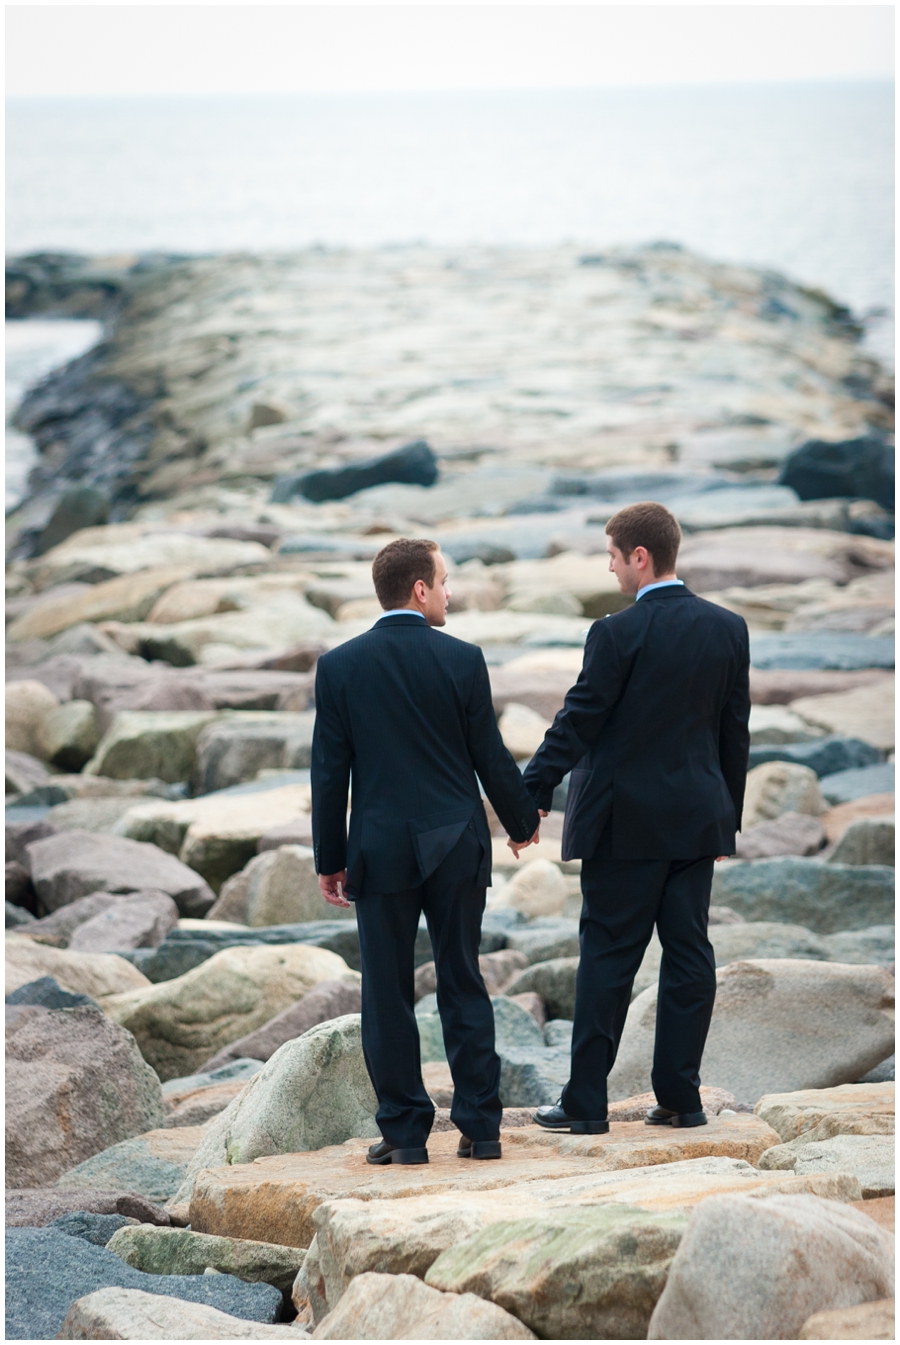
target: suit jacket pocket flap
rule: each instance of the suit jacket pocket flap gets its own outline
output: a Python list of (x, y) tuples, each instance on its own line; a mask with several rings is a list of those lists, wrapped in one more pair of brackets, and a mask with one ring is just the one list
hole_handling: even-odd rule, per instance
[(470, 809), (466, 814), (437, 815), (409, 820), (409, 828), (423, 880), (431, 875), (455, 846), (472, 818), (474, 810)]

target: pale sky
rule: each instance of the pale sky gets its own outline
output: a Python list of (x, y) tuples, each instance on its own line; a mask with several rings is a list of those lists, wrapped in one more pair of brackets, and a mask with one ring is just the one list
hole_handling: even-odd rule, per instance
[(488, 5), (415, 4), (403, 6), (334, 3), (327, 5), (10, 5), (6, 7), (7, 93), (11, 95), (180, 94), (494, 88), (542, 88), (893, 77), (893, 5)]

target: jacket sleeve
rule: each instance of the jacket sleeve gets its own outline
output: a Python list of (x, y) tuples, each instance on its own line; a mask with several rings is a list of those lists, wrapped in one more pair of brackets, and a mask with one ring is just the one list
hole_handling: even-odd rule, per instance
[(606, 619), (594, 622), (586, 641), (583, 665), (577, 680), (566, 696), (563, 708), (559, 711), (540, 748), (528, 764), (523, 777), (539, 808), (550, 809), (554, 789), (585, 754), (600, 732), (624, 690), (626, 674), (614, 637)]
[(315, 685), (316, 715), (311, 754), (312, 815), (313, 841), (317, 873), (329, 875), (344, 871), (347, 861), (347, 834), (346, 819), (352, 757), (352, 745), (328, 684), (327, 670), (320, 661), (317, 668)]
[(483, 654), (479, 648), (474, 676), (466, 708), (468, 748), (476, 771), (489, 800), (508, 835), (516, 842), (529, 840), (539, 826), (540, 818), (535, 802), (523, 782), (522, 776), (512, 756), (504, 744), (498, 728), (493, 707), (489, 676)]
[(740, 830), (750, 745), (749, 726), (750, 701), (749, 680), (749, 638), (745, 625), (740, 660), (733, 687), (720, 716), (719, 735), (719, 759), (721, 770), (734, 805), (737, 830)]

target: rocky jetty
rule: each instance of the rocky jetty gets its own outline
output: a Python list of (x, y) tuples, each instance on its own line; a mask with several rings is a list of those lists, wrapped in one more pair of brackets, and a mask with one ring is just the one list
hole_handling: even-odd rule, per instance
[[(40, 454), (25, 499), (7, 520), (7, 1338), (166, 1339), (888, 1338), (893, 1334), (894, 602), (892, 384), (841, 307), (772, 273), (717, 264), (662, 244), (587, 256), (574, 250), (314, 250), (289, 256), (83, 258), (39, 255), (7, 264), (9, 314), (101, 317), (102, 344), (29, 392), (16, 415)], [(743, 615), (751, 630), (751, 769), (738, 856), (717, 866), (710, 927), (719, 987), (704, 1067), (705, 1128), (646, 1128), (660, 945), (647, 947), (612, 1079), (608, 1136), (552, 1135), (532, 1125), (530, 1108), (556, 1099), (567, 1076), (578, 956), (579, 863), (561, 861), (562, 785), (536, 851), (515, 861), (488, 806), (495, 847), (480, 966), (494, 1004), (504, 1106), (502, 1163), (458, 1161), (430, 943), (423, 922), (416, 946), (416, 1008), (426, 1085), (437, 1109), (427, 1168), (369, 1169), (363, 1156), (378, 1128), (361, 1043), (357, 922), (320, 901), (311, 848), (309, 771), (316, 659), (377, 617), (370, 558), (393, 535), (433, 535), (452, 563), (449, 632), (484, 648), (503, 739), (524, 767), (578, 673), (587, 626), (624, 603), (606, 564), (604, 524), (620, 505), (645, 497), (669, 504), (685, 529), (679, 572), (696, 592)]]

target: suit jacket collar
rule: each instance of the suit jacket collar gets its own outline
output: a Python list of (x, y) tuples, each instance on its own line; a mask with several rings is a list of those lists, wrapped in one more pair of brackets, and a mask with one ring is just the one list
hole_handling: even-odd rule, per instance
[(387, 616), (380, 618), (372, 629), (386, 628), (404, 625), (413, 625), (427, 628), (427, 622), (424, 618), (413, 613), (400, 613), (395, 615)]
[(657, 600), (662, 601), (667, 601), (693, 595), (686, 585), (671, 584), (645, 592), (636, 605)]

